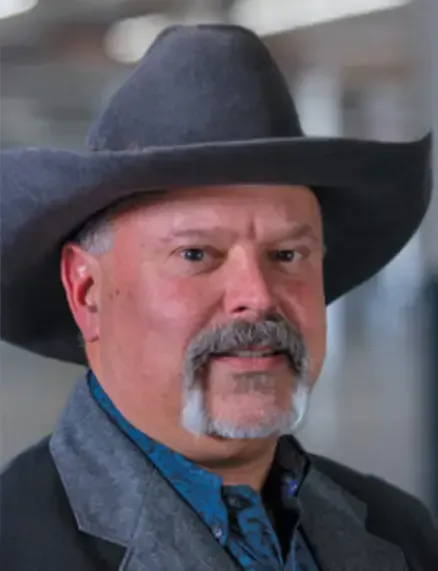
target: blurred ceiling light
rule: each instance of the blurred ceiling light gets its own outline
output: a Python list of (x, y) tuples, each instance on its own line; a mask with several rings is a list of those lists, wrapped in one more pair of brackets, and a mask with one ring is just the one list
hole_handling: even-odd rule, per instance
[(277, 33), (292, 29), (319, 24), (333, 20), (384, 10), (396, 8), (410, 3), (410, 0), (286, 0), (239, 0), (230, 11), (230, 19), (234, 22), (249, 27), (261, 35)]
[(170, 18), (160, 14), (156, 14), (147, 16), (125, 19), (114, 24), (108, 31), (104, 40), (105, 52), (115, 61), (126, 64), (131, 64), (139, 61), (155, 39), (158, 33), (168, 26), (174, 23)]
[(35, 8), (40, 0), (0, 0), (0, 19), (4, 19), (21, 14), (25, 13)]

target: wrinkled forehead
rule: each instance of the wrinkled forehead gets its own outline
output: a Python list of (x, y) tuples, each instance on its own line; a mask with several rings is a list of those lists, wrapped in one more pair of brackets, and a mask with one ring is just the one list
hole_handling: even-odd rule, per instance
[(120, 206), (116, 215), (118, 225), (123, 226), (133, 223), (141, 226), (151, 232), (160, 232), (184, 229), (189, 230), (191, 226), (216, 227), (243, 228), (251, 224), (261, 229), (265, 228), (287, 227), (294, 224), (306, 224), (314, 227), (316, 233), (320, 233), (322, 224), (320, 208), (316, 196), (309, 188), (300, 186), (283, 186), (261, 185), (257, 186), (237, 185), (178, 189), (147, 194), (132, 199), (124, 205)]

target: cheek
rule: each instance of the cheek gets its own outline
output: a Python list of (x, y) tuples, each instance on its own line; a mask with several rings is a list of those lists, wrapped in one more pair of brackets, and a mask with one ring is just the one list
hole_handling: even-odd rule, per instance
[(143, 280), (143, 285), (136, 292), (136, 297), (140, 299), (141, 313), (147, 315), (149, 323), (158, 330), (165, 330), (171, 337), (174, 333), (180, 336), (183, 330), (189, 332), (195, 330), (202, 318), (202, 309), (205, 304), (205, 290), (198, 289), (191, 283), (187, 283), (182, 280), (154, 279), (149, 276), (147, 280)]
[(147, 345), (146, 353), (150, 356), (151, 360), (164, 358), (168, 360), (169, 353), (173, 355), (177, 364), (187, 345), (195, 334), (203, 327), (208, 313), (208, 303), (205, 298), (206, 288), (198, 288), (190, 281), (165, 279), (149, 270), (144, 270), (132, 276), (130, 280), (125, 279), (119, 285), (120, 295), (112, 300), (113, 311), (117, 316), (117, 321), (126, 336), (130, 338), (133, 344), (138, 346), (140, 351)]
[(316, 380), (320, 373), (325, 356), (326, 346), (326, 309), (323, 289), (318, 279), (313, 282), (297, 284), (292, 291), (288, 291), (288, 302), (286, 311), (286, 315), (292, 323), (296, 323), (303, 335), (309, 352), (309, 358), (310, 374), (312, 381)]
[(312, 323), (309, 323), (304, 333), (308, 345), (309, 355), (309, 373), (312, 383), (316, 382), (321, 372), (326, 353), (326, 331), (325, 306), (315, 317)]
[[(181, 378), (181, 371), (187, 346), (195, 335), (205, 326), (205, 318), (209, 311), (202, 310), (209, 307), (204, 288), (198, 291), (192, 283), (186, 285), (185, 281), (162, 279), (151, 272), (137, 273), (118, 281), (117, 287), (107, 288), (105, 305), (103, 315), (105, 322), (102, 341), (107, 352), (106, 359), (122, 378), (129, 378), (133, 393), (139, 401), (153, 399), (157, 404), (157, 410), (166, 410), (169, 416), (179, 416), (181, 394), (178, 384)], [(118, 294), (114, 295), (114, 289), (120, 290)]]

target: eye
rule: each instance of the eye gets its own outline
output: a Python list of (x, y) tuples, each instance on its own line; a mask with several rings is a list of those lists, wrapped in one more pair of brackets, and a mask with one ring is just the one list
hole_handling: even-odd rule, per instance
[(296, 250), (280, 250), (273, 253), (273, 257), (276, 261), (288, 263), (294, 262), (301, 258), (303, 254)]
[(199, 248), (187, 248), (183, 250), (182, 250), (181, 254), (184, 259), (191, 262), (200, 262), (204, 260), (206, 255), (205, 251)]

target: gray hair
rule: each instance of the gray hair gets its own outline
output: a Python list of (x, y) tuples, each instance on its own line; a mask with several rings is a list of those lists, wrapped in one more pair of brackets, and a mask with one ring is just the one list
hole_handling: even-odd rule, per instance
[[(99, 212), (90, 218), (69, 241), (79, 245), (82, 249), (91, 254), (98, 255), (106, 253), (111, 249), (113, 242), (113, 221), (117, 215), (141, 204), (145, 205), (162, 196), (165, 191), (157, 191), (150, 193), (135, 194), (127, 199), (121, 201), (103, 211)], [(79, 330), (78, 335), (78, 344), (83, 351), (85, 356), (85, 342), (81, 332)]]
[(108, 211), (98, 216), (94, 217), (87, 222), (83, 228), (77, 233), (72, 240), (84, 250), (92, 254), (102, 254), (106, 252), (111, 248), (113, 235), (112, 230), (112, 221), (110, 216), (108, 216)]
[(151, 203), (164, 195), (164, 191), (154, 191), (146, 193), (137, 193), (96, 214), (89, 219), (81, 229), (77, 232), (72, 241), (88, 252), (96, 255), (105, 253), (112, 247), (113, 240), (112, 224), (117, 215), (141, 205), (146, 205)]

